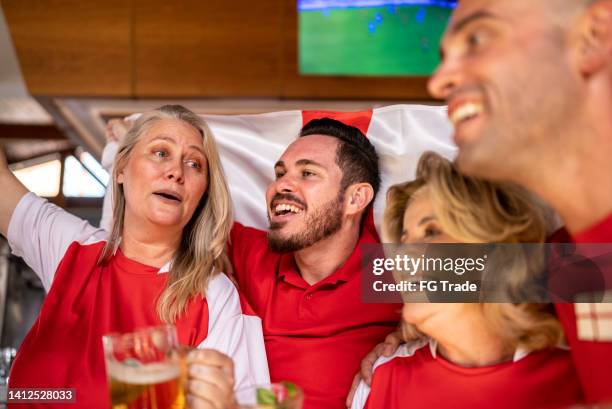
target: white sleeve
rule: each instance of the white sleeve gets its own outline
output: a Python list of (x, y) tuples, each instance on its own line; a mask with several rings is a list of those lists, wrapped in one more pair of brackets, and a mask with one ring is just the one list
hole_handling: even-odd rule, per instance
[(112, 180), (113, 164), (119, 147), (119, 143), (115, 141), (112, 141), (107, 143), (103, 150), (101, 162), (104, 169), (111, 175), (111, 179), (108, 183), (103, 201), (102, 214), (100, 222), (100, 228), (110, 231), (112, 227), (113, 219), (112, 221), (113, 211), (112, 207), (113, 201), (113, 185)]
[(365, 405), (371, 389), (363, 380), (361, 380), (355, 392), (351, 406), (351, 409), (362, 409)]
[[(380, 356), (373, 365), (372, 372), (374, 373), (378, 367), (398, 357), (406, 357), (413, 356), (416, 351), (431, 342), (427, 339), (421, 339), (419, 340), (414, 340), (407, 344), (401, 344), (393, 354), (389, 357)], [(362, 380), (359, 384), (355, 392), (351, 406), (351, 409), (362, 409), (366, 404), (371, 388)]]
[(7, 238), (13, 254), (22, 258), (38, 276), (41, 280), (46, 291), (49, 291), (56, 270), (60, 262), (71, 243), (76, 242), (85, 244), (106, 240), (106, 234), (101, 230), (95, 228), (85, 221), (50, 203), (45, 199), (39, 197), (29, 191), (20, 201), (13, 212), (8, 229)]
[(207, 338), (197, 347), (214, 349), (226, 354), (233, 359), (235, 370), (235, 390), (254, 385), (270, 383), (269, 373), (261, 324), (261, 320), (257, 317), (243, 314), (237, 289), (224, 273), (220, 273), (215, 276), (209, 284), (207, 291), (207, 299), (209, 311), (209, 329)]

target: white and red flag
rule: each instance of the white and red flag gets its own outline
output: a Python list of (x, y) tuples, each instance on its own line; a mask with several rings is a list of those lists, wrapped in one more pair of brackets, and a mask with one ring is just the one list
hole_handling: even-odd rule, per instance
[(284, 151), (297, 137), (302, 126), (316, 118), (329, 117), (359, 128), (375, 146), (380, 158), (382, 185), (374, 207), (374, 221), (379, 228), (385, 204), (385, 193), (389, 186), (413, 178), (418, 160), (422, 153), (429, 150), (435, 151), (448, 158), (455, 157), (456, 148), (452, 140), (452, 129), (447, 117), (445, 107), (413, 105), (393, 105), (360, 112), (303, 111), (298, 110), (249, 115), (203, 115), (216, 138), (234, 203), (236, 220), (246, 225), (263, 229), (267, 228), (265, 193), (266, 187), (274, 179), (274, 165)]
[[(244, 225), (263, 229), (267, 228), (265, 195), (266, 187), (274, 179), (274, 165), (287, 147), (298, 137), (300, 129), (312, 119), (327, 117), (338, 120), (360, 129), (374, 145), (380, 158), (382, 185), (374, 205), (374, 223), (379, 229), (385, 205), (385, 193), (389, 186), (413, 178), (418, 160), (424, 151), (434, 151), (448, 158), (456, 156), (456, 147), (452, 141), (452, 128), (446, 113), (446, 107), (417, 105), (392, 105), (359, 112), (308, 111), (295, 110), (245, 115), (202, 115), (211, 129), (216, 139), (233, 200), (236, 220)], [(102, 160), (104, 166), (109, 170), (117, 148), (110, 143), (105, 150)], [(112, 216), (107, 210), (101, 222), (102, 227), (110, 226), (110, 221), (105, 219)], [(111, 200), (108, 194), (105, 200)]]

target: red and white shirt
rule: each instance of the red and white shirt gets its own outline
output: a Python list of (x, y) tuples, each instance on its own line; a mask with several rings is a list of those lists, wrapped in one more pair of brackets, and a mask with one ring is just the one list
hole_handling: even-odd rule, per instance
[(423, 340), (402, 345), (391, 358), (380, 358), (375, 364), (371, 389), (363, 382), (358, 386), (351, 409), (455, 409), (459, 408), (482, 409), (531, 409), (566, 408), (583, 400), (581, 389), (568, 351), (557, 348), (528, 353), (518, 350), (513, 361), (483, 367), (469, 368), (462, 367), (436, 356), (436, 343)]
[[(106, 231), (97, 228), (29, 192), (19, 202), (10, 220), (7, 238), (14, 254), (23, 258), (41, 279), (48, 293), (37, 320), (21, 345), (11, 370), (9, 387), (14, 388), (75, 388), (76, 404), (40, 404), (42, 408), (60, 407), (79, 408), (110, 408), (101, 337), (110, 332), (128, 332), (140, 327), (161, 325), (155, 309), (156, 300), (165, 286), (169, 264), (160, 269), (142, 264), (126, 257), (119, 249), (106, 265), (98, 267), (97, 262), (108, 235)], [(218, 273), (210, 281), (205, 298), (197, 296), (188, 303), (187, 310), (175, 323), (181, 344), (197, 347), (214, 348), (232, 357), (235, 362), (236, 388), (257, 383), (266, 383), (269, 378), (259, 318), (243, 314), (236, 288), (223, 273)], [(14, 403), (13, 408), (22, 407)]]
[[(578, 303), (574, 304), (560, 303), (555, 305), (558, 316), (563, 326), (576, 368), (588, 403), (612, 403), (612, 303)], [(606, 219), (579, 234), (572, 235), (572, 240), (577, 243), (612, 243), (612, 214)], [(609, 298), (610, 289), (607, 294)]]

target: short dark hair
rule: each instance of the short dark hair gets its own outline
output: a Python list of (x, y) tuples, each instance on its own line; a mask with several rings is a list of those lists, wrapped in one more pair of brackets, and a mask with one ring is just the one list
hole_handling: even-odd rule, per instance
[(299, 137), (303, 137), (311, 135), (321, 135), (333, 137), (339, 139), (340, 143), (336, 152), (336, 162), (343, 173), (341, 184), (341, 191), (344, 192), (348, 186), (357, 183), (367, 182), (373, 187), (375, 197), (379, 190), (381, 182), (379, 164), (379, 159), (377, 154), (375, 148), (365, 135), (357, 128), (327, 117), (323, 118), (311, 120), (301, 129)]

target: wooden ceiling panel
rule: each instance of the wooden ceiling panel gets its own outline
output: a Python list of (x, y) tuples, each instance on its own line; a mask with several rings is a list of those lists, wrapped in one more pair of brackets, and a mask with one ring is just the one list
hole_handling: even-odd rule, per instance
[(8, 139), (0, 138), (0, 144), (4, 150), (9, 164), (27, 161), (60, 152), (67, 152), (74, 151), (75, 147), (69, 140), (56, 140), (34, 139), (26, 141), (19, 139)]
[(211, 98), (346, 99), (421, 101), (429, 99), (426, 89), (426, 78), (404, 77), (386, 77), (301, 76), (298, 72), (296, 0), (205, 0), (0, 0), (11, 32), (22, 70), (30, 93), (37, 96), (163, 98)]
[(36, 95), (60, 95), (83, 96), (87, 95), (122, 96), (131, 96), (130, 21), (130, 2), (123, 0), (0, 0), (7, 21), (26, 83), (30, 93)]
[(52, 125), (34, 125), (12, 124), (8, 124), (0, 123), (0, 138), (9, 138), (23, 140), (36, 140), (40, 139), (51, 140), (66, 140), (65, 135), (56, 127)]
[(280, 88), (280, 70), (282, 39), (282, 5), (280, 0), (254, 2), (250, 0), (234, 0), (230, 2), (223, 0), (184, 0), (169, 2), (165, 0), (134, 0), (134, 12), (135, 93), (140, 97), (218, 97), (222, 96), (245, 97), (278, 97)]

